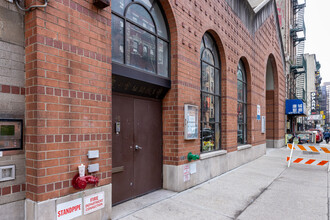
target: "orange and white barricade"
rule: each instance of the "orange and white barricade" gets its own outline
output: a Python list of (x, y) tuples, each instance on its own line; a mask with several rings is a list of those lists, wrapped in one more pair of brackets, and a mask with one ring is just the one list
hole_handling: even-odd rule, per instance
[(309, 165), (328, 166), (328, 173), (330, 169), (330, 165), (329, 160), (317, 159), (306, 158), (300, 157), (293, 158), (293, 151), (295, 150), (320, 153), (330, 154), (330, 150), (328, 147), (320, 146), (305, 146), (294, 143), (292, 144), (287, 144), (288, 148), (291, 149), (289, 158), (288, 156), (287, 158), (288, 166), (289, 168), (291, 163), (296, 163)]

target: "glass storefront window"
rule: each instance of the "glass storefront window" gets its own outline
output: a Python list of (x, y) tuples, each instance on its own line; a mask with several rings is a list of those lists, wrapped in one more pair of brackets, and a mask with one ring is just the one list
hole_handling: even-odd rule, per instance
[(243, 82), (239, 81), (238, 81), (237, 84), (237, 96), (239, 101), (244, 101), (244, 94), (243, 87), (244, 89)]
[(169, 73), (168, 64), (168, 60), (169, 54), (168, 47), (168, 43), (164, 41), (159, 39), (158, 42), (158, 74), (165, 77), (168, 77), (168, 71)]
[(169, 43), (167, 27), (161, 10), (157, 1), (151, 0), (117, 0), (112, 2), (112, 61), (118, 62), (130, 66), (155, 74), (159, 76), (169, 78)]
[(205, 50), (203, 54), (203, 61), (204, 61), (212, 65), (214, 65), (214, 61), (213, 54), (212, 55), (211, 51), (207, 50)]
[(135, 0), (135, 2), (139, 2), (143, 4), (146, 8), (150, 10), (153, 4), (154, 0)]
[(124, 23), (123, 19), (122, 19), (117, 16), (113, 15), (112, 18), (112, 39), (111, 37), (112, 45), (112, 60), (122, 63), (124, 62), (124, 41), (123, 37)]
[(211, 151), (215, 150), (218, 146), (216, 145), (215, 140), (214, 124), (210, 124), (204, 123), (202, 126), (201, 137), (202, 135), (202, 151), (204, 152)]
[(220, 69), (219, 62), (215, 62), (214, 58), (219, 56), (212, 37), (207, 33), (203, 37), (201, 45), (201, 130), (200, 134), (201, 138), (201, 152), (207, 152), (221, 149), (220, 148), (220, 137), (221, 133), (220, 114), (221, 116), (220, 107)]
[(122, 15), (124, 14), (124, 11), (126, 7), (131, 1), (132, 0), (112, 0), (111, 3), (111, 10), (114, 11), (119, 14)]
[(132, 4), (128, 9), (126, 14), (126, 18), (130, 19), (130, 20), (148, 30), (154, 33), (155, 33), (155, 28), (154, 23), (151, 17), (147, 11), (141, 6), (137, 4)]
[(155, 36), (151, 34), (132, 24), (128, 23), (126, 31), (127, 38), (126, 39), (126, 63), (129, 65), (151, 72), (156, 73), (156, 50), (155, 52), (156, 46), (156, 40)]
[(210, 65), (203, 62), (202, 65), (202, 90), (206, 92), (214, 93), (215, 91), (214, 84), (215, 80), (214, 75), (214, 67), (213, 67)]
[(237, 127), (238, 125), (237, 132), (237, 141), (239, 145), (248, 143), (247, 142), (246, 138), (247, 136), (247, 102), (246, 104), (247, 96), (247, 89), (246, 74), (244, 66), (242, 61), (240, 60), (238, 65), (237, 76)]
[(158, 35), (165, 39), (168, 39), (168, 35), (165, 21), (160, 9), (159, 6), (154, 4), (153, 8), (151, 9), (151, 13), (155, 21), (157, 27), (157, 31)]

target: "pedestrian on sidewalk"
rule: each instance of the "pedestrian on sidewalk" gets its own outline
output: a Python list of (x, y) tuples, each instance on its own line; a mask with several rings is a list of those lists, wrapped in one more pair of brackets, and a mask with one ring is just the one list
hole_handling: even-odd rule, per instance
[(330, 134), (329, 130), (326, 130), (323, 135), (324, 135), (324, 140), (325, 138), (327, 144), (328, 142), (329, 144)]

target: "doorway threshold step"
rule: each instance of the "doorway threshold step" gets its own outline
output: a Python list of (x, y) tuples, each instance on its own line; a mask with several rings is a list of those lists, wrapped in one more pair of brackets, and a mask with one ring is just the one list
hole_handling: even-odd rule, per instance
[(111, 220), (117, 220), (125, 217), (126, 216), (138, 211), (146, 207), (150, 206), (163, 200), (172, 197), (177, 194), (177, 192), (161, 189), (137, 198), (128, 201), (117, 205), (113, 207), (112, 208), (111, 216)]

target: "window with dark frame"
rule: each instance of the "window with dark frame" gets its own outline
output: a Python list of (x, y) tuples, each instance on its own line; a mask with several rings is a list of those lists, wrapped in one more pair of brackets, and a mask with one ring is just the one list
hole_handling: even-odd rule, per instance
[(240, 60), (238, 65), (237, 76), (237, 127), (237, 141), (238, 145), (242, 145), (247, 143), (247, 87), (246, 74), (243, 62)]
[(169, 73), (169, 38), (166, 23), (158, 1), (152, 0), (114, 0), (112, 4), (112, 61), (132, 67), (141, 70), (150, 74), (154, 74), (161, 77), (170, 78)]
[(221, 132), (221, 104), (220, 106), (221, 98), (221, 91), (220, 87), (221, 83), (220, 70), (220, 59), (217, 47), (215, 41), (209, 33), (205, 33), (202, 39), (201, 46), (201, 104), (201, 128), (200, 132), (201, 144), (201, 152), (206, 152), (218, 150), (221, 148), (220, 138)]

